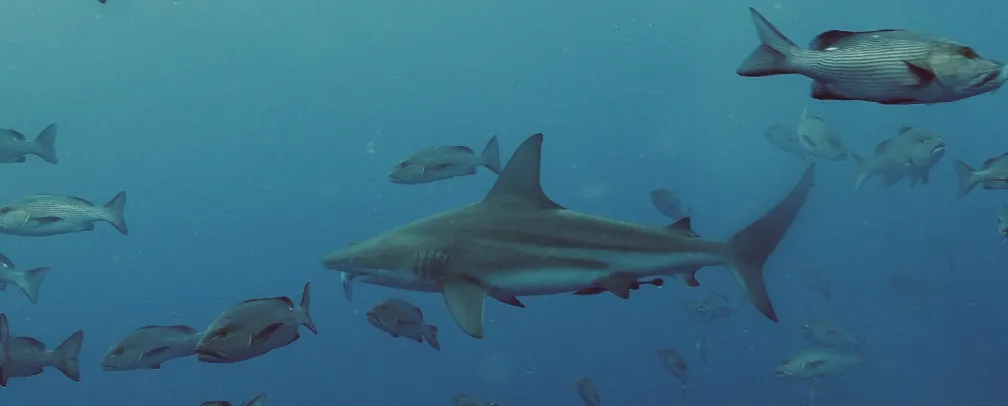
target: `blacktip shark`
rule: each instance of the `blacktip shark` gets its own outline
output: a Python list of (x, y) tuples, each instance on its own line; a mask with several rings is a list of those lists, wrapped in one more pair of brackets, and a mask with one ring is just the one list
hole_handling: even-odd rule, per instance
[(599, 287), (627, 299), (633, 283), (650, 276), (671, 276), (691, 286), (698, 286), (694, 273), (703, 266), (722, 265), (730, 269), (745, 289), (756, 308), (769, 319), (776, 322), (777, 316), (765, 287), (763, 266), (798, 215), (814, 182), (814, 164), (810, 164), (790, 194), (764, 215), (726, 241), (703, 240), (680, 230), (685, 222), (678, 222), (666, 227), (653, 227), (595, 216), (566, 209), (545, 196), (540, 183), (540, 163), (543, 134), (535, 134), (528, 138), (515, 152), (488, 195), (480, 202), (417, 220), (367, 240), (356, 243), (324, 256), (321, 260), (324, 267), (344, 272), (344, 290), (348, 292), (349, 282), (353, 280), (407, 290), (442, 293), (449, 312), (464, 331), (474, 338), (483, 338), (484, 297), (488, 296), (515, 306), (524, 307), (515, 297), (567, 293)]

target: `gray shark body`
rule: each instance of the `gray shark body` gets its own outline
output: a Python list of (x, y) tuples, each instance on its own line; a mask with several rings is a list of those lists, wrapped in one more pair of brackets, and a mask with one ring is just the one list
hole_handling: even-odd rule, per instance
[(650, 276), (672, 276), (691, 286), (698, 285), (693, 275), (701, 266), (726, 265), (744, 286), (755, 306), (772, 321), (777, 319), (763, 280), (763, 265), (796, 217), (813, 183), (814, 166), (809, 166), (800, 182), (788, 196), (767, 214), (725, 242), (700, 239), (680, 229), (689, 222), (678, 222), (664, 229), (594, 216), (566, 209), (549, 199), (540, 187), (541, 133), (530, 137), (519, 147), (489, 194), (481, 202), (418, 220), (325, 256), (321, 260), (325, 267), (344, 272), (344, 284), (351, 280), (409, 290), (441, 292), (451, 314), (463, 330), (473, 337), (482, 338), (484, 297), (488, 296), (518, 306), (516, 297), (568, 293), (600, 287), (626, 299), (635, 281)]

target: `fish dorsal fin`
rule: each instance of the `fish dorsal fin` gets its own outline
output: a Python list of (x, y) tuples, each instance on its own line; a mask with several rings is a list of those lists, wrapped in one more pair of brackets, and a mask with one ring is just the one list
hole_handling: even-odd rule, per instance
[[(982, 167), (984, 168), (988, 168), (992, 165), (997, 161), (1005, 158), (1008, 157), (1008, 152), (1007, 152), (998, 156), (988, 159), (983, 163)], [(12, 263), (10, 267), (13, 267)]]
[(182, 325), (161, 326), (157, 326), (151, 325), (153, 326), (145, 326), (137, 329), (137, 330), (158, 329), (166, 329), (188, 334), (192, 334), (197, 332), (196, 330), (188, 326)]
[(822, 51), (832, 47), (840, 47), (848, 45), (856, 38), (867, 36), (879, 36), (890, 37), (894, 36), (900, 38), (899, 34), (904, 30), (884, 29), (883, 30), (867, 31), (858, 32), (854, 31), (832, 30), (824, 32), (815, 37), (809, 44), (809, 48), (813, 50)]
[(13, 262), (7, 257), (1, 253), (0, 254), (0, 267), (13, 269), (16, 268)]
[(0, 138), (8, 138), (23, 141), (27, 140), (24, 135), (17, 131), (9, 129), (0, 129)]
[(12, 337), (11, 342), (12, 342), (12, 346), (25, 347), (38, 351), (45, 351), (46, 347), (45, 344), (38, 340), (30, 337)]
[(290, 308), (294, 308), (294, 305), (291, 299), (285, 296), (280, 296), (282, 297), (264, 298), (250, 299), (242, 302), (239, 304), (246, 304), (259, 302), (276, 301), (280, 301), (286, 304)]
[(881, 142), (876, 146), (875, 151), (875, 155), (880, 154), (886, 151), (888, 147), (890, 140), (886, 140)]
[(541, 187), (540, 174), (541, 149), (543, 136), (540, 132), (531, 136), (519, 146), (494, 185), (483, 201), (484, 204), (502, 204), (510, 206), (531, 207), (546, 209), (563, 209), (563, 207), (554, 202), (546, 196)]
[(470, 147), (466, 146), (446, 146), (448, 147), (443, 147), (446, 148), (456, 150), (470, 154), (475, 154), (475, 153)]
[(90, 206), (94, 206), (94, 204), (86, 199), (78, 197), (70, 196), (65, 197), (68, 199), (74, 200), (87, 205)]

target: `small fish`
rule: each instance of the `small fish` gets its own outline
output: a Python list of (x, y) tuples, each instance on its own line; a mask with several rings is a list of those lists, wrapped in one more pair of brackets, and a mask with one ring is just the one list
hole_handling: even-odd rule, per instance
[(26, 162), (26, 155), (35, 155), (44, 160), (53, 164), (59, 163), (54, 145), (57, 133), (57, 127), (54, 123), (47, 127), (38, 135), (34, 141), (27, 141), (25, 136), (17, 131), (9, 129), (0, 129), (0, 163), (22, 163)]
[(450, 396), (454, 406), (498, 406), (497, 403), (491, 403), (479, 398), (463, 393), (457, 393)]
[(36, 195), (23, 198), (0, 208), (0, 234), (27, 236), (45, 236), (94, 230), (94, 222), (103, 221), (113, 225), (123, 236), (128, 234), (126, 222), (123, 216), (125, 204), (125, 192), (119, 192), (114, 198), (102, 207), (98, 207), (83, 198), (51, 195)]
[[(660, 278), (656, 278), (645, 281), (640, 281), (630, 278), (611, 278), (604, 280), (600, 280), (601, 285), (608, 285), (611, 283), (621, 285), (621, 286), (625, 284), (628, 288), (627, 293), (627, 297), (629, 294), (629, 290), (639, 290), (642, 285), (651, 285), (657, 287), (663, 286), (664, 280)], [(608, 288), (601, 286), (597, 286), (579, 290), (573, 293), (576, 295), (596, 295), (608, 291), (613, 291)], [(622, 291), (622, 287), (618, 288), (613, 288), (618, 292)]]
[(820, 346), (832, 348), (842, 352), (849, 353), (858, 351), (865, 343), (864, 340), (849, 332), (834, 323), (821, 318), (810, 318), (801, 325), (800, 330), (803, 337), (811, 342)]
[(812, 156), (829, 160), (838, 161), (847, 160), (848, 152), (841, 139), (825, 122), (821, 117), (808, 115), (806, 108), (803, 112), (797, 128), (797, 137), (800, 145)]
[(710, 352), (708, 340), (707, 336), (705, 332), (701, 338), (696, 341), (696, 347), (698, 355), (703, 362), (709, 365), (713, 364), (710, 357)]
[(993, 190), (1008, 190), (1008, 152), (999, 156), (988, 159), (983, 163), (980, 171), (975, 170), (960, 160), (955, 161), (955, 168), (958, 181), (958, 185), (957, 197), (961, 198), (965, 196), (978, 184), (982, 184), (984, 189)]
[(657, 352), (659, 359), (668, 372), (677, 377), (682, 384), (682, 400), (686, 397), (687, 386), (689, 379), (689, 375), (688, 368), (683, 357), (674, 349), (662, 349)]
[(733, 305), (728, 297), (713, 292), (709, 292), (707, 297), (701, 299), (685, 300), (681, 301), (684, 310), (687, 315), (694, 319), (705, 323), (709, 323), (722, 318), (727, 318), (739, 310)]
[(741, 65), (736, 72), (739, 76), (752, 77), (793, 74), (803, 75), (813, 80), (811, 98), (821, 100), (857, 100), (885, 104), (929, 104), (955, 101), (997, 90), (1008, 78), (1008, 72), (1000, 62), (981, 57), (973, 48), (945, 39), (905, 30), (890, 29), (862, 32), (834, 30), (823, 32), (812, 40), (808, 49), (800, 47), (787, 38), (755, 9), (750, 8), (750, 14), (762, 44)]
[[(267, 394), (263, 393), (258, 395), (254, 398), (248, 401), (241, 403), (241, 406), (264, 406)], [(228, 401), (208, 401), (200, 404), (200, 406), (232, 406), (232, 403)]]
[(436, 350), (440, 350), (440, 345), (437, 338), (438, 329), (433, 325), (426, 324), (421, 310), (417, 307), (403, 300), (394, 298), (383, 301), (367, 312), (368, 322), (380, 330), (389, 333), (394, 339), (401, 335), (420, 343), (426, 338), (429, 345)]
[(199, 361), (211, 363), (231, 363), (243, 361), (258, 357), (275, 349), (286, 346), (299, 339), (298, 326), (303, 325), (317, 335), (318, 331), (309, 313), (310, 297), (310, 281), (304, 287), (300, 305), (297, 309), (287, 296), (270, 298), (253, 299), (242, 302), (230, 308), (217, 317), (207, 329), (197, 344), (195, 351)]
[(872, 157), (867, 160), (855, 154), (851, 154), (860, 172), (855, 185), (855, 190), (859, 189), (864, 181), (876, 175), (882, 175), (885, 186), (891, 186), (908, 176), (913, 187), (919, 179), (925, 185), (929, 180), (929, 171), (939, 162), (946, 152), (946, 145), (940, 137), (932, 133), (910, 127), (902, 127), (896, 136), (878, 144)]
[(576, 387), (580, 396), (584, 401), (586, 406), (601, 406), (602, 404), (600, 397), (592, 381), (586, 376), (579, 378), (576, 382)]
[(121, 371), (141, 369), (160, 369), (163, 363), (172, 360), (189, 356), (195, 354), (196, 346), (203, 334), (190, 327), (182, 325), (172, 326), (150, 326), (142, 327), (129, 333), (107, 351), (102, 362), (102, 366), (105, 371)]
[(1008, 203), (1003, 203), (1002, 207), (998, 214), (997, 219), (997, 230), (999, 235), (1003, 237), (1002, 244), (1008, 241)]
[(65, 376), (76, 382), (80, 382), (80, 373), (77, 359), (83, 342), (83, 331), (77, 331), (68, 338), (54, 350), (47, 351), (45, 344), (31, 337), (17, 337), (10, 334), (7, 318), (4, 314), (0, 319), (0, 350), (4, 355), (0, 357), (0, 387), (6, 387), (9, 379), (13, 377), (28, 377), (38, 375), (44, 372), (44, 367), (54, 367), (61, 371)]
[(502, 171), (497, 137), (493, 136), (478, 157), (471, 148), (464, 146), (443, 146), (429, 147), (418, 151), (399, 163), (389, 174), (389, 180), (394, 183), (407, 184), (417, 184), (428, 183), (459, 176), (474, 175), (478, 166), (483, 166), (499, 175)]
[(800, 271), (800, 277), (804, 285), (810, 289), (820, 294), (828, 300), (831, 299), (831, 292), (833, 280), (821, 272), (811, 267), (807, 267)]
[(659, 188), (651, 191), (649, 195), (652, 203), (657, 210), (674, 221), (677, 221), (683, 218), (692, 216), (692, 211), (691, 207), (683, 207), (681, 201), (675, 194), (668, 190), (663, 188)]
[(796, 131), (793, 127), (789, 128), (780, 124), (776, 124), (767, 128), (764, 132), (764, 137), (768, 142), (782, 150), (803, 160), (807, 160), (812, 156), (809, 152), (798, 140), (798, 136)]
[(810, 349), (796, 352), (781, 362), (774, 370), (775, 377), (782, 379), (815, 379), (839, 373), (851, 367), (864, 363), (863, 357), (857, 354), (849, 354), (827, 349)]
[(6, 290), (7, 284), (12, 284), (16, 286), (27, 296), (31, 303), (38, 304), (39, 289), (46, 276), (51, 269), (50, 267), (41, 267), (23, 271), (15, 269), (15, 265), (9, 258), (0, 253), (0, 291)]

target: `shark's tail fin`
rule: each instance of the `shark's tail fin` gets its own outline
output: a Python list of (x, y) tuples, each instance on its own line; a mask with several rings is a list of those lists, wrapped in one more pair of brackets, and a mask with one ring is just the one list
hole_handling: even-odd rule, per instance
[(80, 373), (78, 361), (78, 356), (80, 352), (84, 335), (83, 331), (77, 331), (55, 349), (53, 350), (54, 366), (66, 376), (76, 382), (80, 382)]
[(751, 301), (759, 311), (772, 321), (777, 321), (777, 317), (767, 291), (764, 279), (764, 265), (792, 224), (801, 209), (814, 182), (814, 164), (810, 164), (799, 182), (790, 193), (790, 194), (763, 216), (734, 235), (728, 242), (730, 259), (727, 265), (745, 289)]

